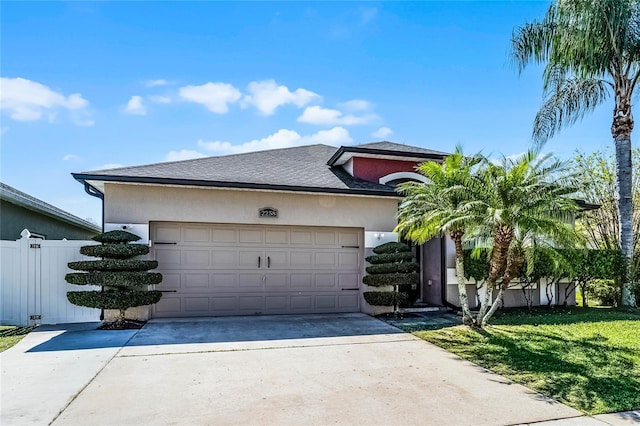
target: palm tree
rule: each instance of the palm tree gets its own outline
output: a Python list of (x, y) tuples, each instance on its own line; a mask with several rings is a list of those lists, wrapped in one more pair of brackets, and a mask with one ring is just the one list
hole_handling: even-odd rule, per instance
[[(576, 191), (567, 169), (567, 164), (554, 159), (551, 155), (538, 155), (536, 151), (529, 151), (516, 158), (503, 158), (497, 163), (487, 163), (482, 175), (483, 184), (487, 191), (483, 198), (483, 221), (469, 232), (481, 239), (489, 236), (491, 249), (489, 269), (484, 298), (481, 303), (477, 322), (484, 327), (500, 305), (505, 291), (512, 280), (516, 278), (527, 257), (530, 257), (536, 247), (555, 247), (574, 246), (577, 241), (577, 234), (573, 226), (573, 219), (579, 206), (569, 197)], [(493, 292), (496, 287), (499, 291), (497, 297), (493, 300)]]
[[(563, 127), (573, 124), (613, 96), (614, 102), (611, 132), (615, 143), (618, 201), (618, 209), (620, 221), (619, 238), (621, 251), (631, 266), (633, 257), (633, 223), (631, 134), (634, 124), (631, 105), (632, 97), (640, 75), (640, 8), (638, 0), (557, 0), (550, 6), (542, 21), (532, 21), (514, 30), (512, 41), (513, 57), (521, 73), (529, 63), (544, 63), (544, 102), (535, 119), (533, 134), (534, 140), (541, 144), (545, 142)], [(628, 270), (622, 288), (622, 304), (631, 306), (635, 304)]]
[(477, 225), (480, 219), (473, 207), (478, 198), (473, 195), (478, 187), (474, 182), (474, 169), (482, 160), (480, 156), (465, 157), (458, 146), (455, 153), (446, 157), (442, 163), (426, 162), (417, 167), (417, 171), (427, 178), (428, 183), (410, 182), (399, 185), (399, 192), (405, 196), (398, 213), (398, 225), (395, 231), (401, 233), (404, 237), (421, 244), (443, 233), (448, 234), (455, 244), (455, 261), (460, 303), (463, 314), (463, 323), (472, 325), (473, 321), (469, 306), (465, 283), (463, 256), (463, 238), (468, 227)]

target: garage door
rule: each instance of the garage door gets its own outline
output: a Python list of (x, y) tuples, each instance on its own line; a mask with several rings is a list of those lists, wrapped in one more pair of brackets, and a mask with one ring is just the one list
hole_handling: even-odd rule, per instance
[(156, 287), (164, 292), (162, 299), (154, 308), (154, 317), (169, 317), (268, 314), (359, 312), (359, 286), (361, 275), (361, 249), (363, 241), (362, 230), (355, 228), (337, 228), (233, 225), (217, 224), (163, 223), (151, 223), (152, 254), (159, 263), (158, 272), (163, 273), (163, 282)]

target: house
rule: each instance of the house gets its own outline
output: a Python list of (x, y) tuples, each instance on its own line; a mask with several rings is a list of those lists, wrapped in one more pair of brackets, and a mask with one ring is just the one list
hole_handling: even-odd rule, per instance
[(32, 237), (42, 238), (52, 240), (86, 240), (101, 232), (101, 227), (71, 214), (3, 183), (0, 183), (0, 240), (17, 240), (21, 238), (22, 231), (27, 229)]
[[(416, 165), (426, 161), (442, 161), (446, 153), (384, 141), (337, 148), (322, 144), (73, 174), (87, 192), (103, 199), (105, 230), (126, 229), (140, 236), (152, 246), (151, 256), (158, 260), (164, 278), (158, 289), (165, 291), (162, 300), (151, 308), (151, 317), (164, 317), (258, 314), (359, 312), (377, 313), (380, 309), (368, 305), (361, 296), (364, 290), (365, 258), (375, 246), (399, 238), (393, 232), (400, 200), (394, 185), (409, 180), (425, 180), (415, 170)], [(422, 303), (438, 306), (454, 306), (458, 304), (457, 285), (447, 281), (447, 270), (454, 267), (453, 245), (446, 238), (435, 238), (424, 245), (412, 248), (421, 266), (421, 284), (416, 291)], [(534, 300), (539, 304), (548, 293), (554, 303), (560, 303), (561, 288), (540, 289)], [(526, 304), (520, 289), (509, 291), (506, 300), (511, 305)], [(470, 300), (475, 301), (475, 284), (469, 284)]]

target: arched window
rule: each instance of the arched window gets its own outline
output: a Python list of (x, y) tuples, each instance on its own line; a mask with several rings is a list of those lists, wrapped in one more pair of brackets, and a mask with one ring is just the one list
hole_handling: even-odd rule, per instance
[(382, 177), (379, 179), (379, 183), (391, 186), (396, 186), (401, 183), (409, 181), (418, 181), (428, 183), (429, 181), (426, 177), (420, 174), (413, 172), (395, 172)]

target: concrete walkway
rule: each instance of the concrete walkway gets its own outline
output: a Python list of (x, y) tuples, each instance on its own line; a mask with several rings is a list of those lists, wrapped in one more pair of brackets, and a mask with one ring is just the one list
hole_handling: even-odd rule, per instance
[(596, 419), (581, 417), (579, 412), (535, 393), (461, 359), (392, 326), (362, 314), (322, 315), (213, 318), (190, 320), (154, 320), (138, 332), (126, 331), (55, 330), (32, 333), (17, 346), (2, 354), (2, 424), (106, 425), (233, 424), (340, 424), (502, 425), (531, 424), (554, 420), (579, 423), (555, 423), (564, 425), (581, 424)]

